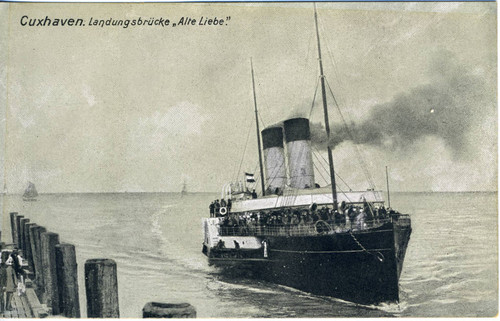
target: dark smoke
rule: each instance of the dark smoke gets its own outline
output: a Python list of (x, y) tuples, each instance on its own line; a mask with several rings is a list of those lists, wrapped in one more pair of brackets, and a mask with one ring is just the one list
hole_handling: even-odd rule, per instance
[[(450, 149), (455, 157), (461, 157), (466, 156), (470, 148), (467, 142), (467, 135), (473, 125), (477, 123), (477, 117), (482, 113), (495, 113), (494, 104), (486, 98), (487, 86), (485, 80), (458, 63), (455, 57), (448, 51), (441, 51), (432, 62), (430, 68), (430, 82), (412, 89), (407, 92), (398, 94), (392, 101), (371, 107), (367, 118), (347, 125), (351, 131), (347, 131), (344, 125), (334, 124), (332, 129), (330, 143), (332, 148), (345, 141), (351, 141), (356, 144), (363, 144), (394, 149), (405, 149), (426, 136), (433, 136), (441, 138)], [(312, 142), (322, 148), (326, 148), (326, 136), (323, 125), (315, 123), (311, 125)]]

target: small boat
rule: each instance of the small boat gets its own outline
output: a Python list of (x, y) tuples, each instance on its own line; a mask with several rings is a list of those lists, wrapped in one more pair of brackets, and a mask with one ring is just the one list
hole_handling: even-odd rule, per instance
[(188, 194), (186, 182), (184, 180), (183, 185), (181, 192), (181, 196), (186, 196)]
[(23, 195), (23, 200), (26, 201), (37, 201), (38, 193), (35, 186), (32, 182), (29, 182), (28, 186), (25, 191)]
[[(312, 155), (309, 119), (299, 117), (291, 118), (260, 131), (255, 96), (255, 83), (252, 65), (252, 82), (254, 86), (254, 99), (260, 172), (261, 192), (259, 196), (240, 183), (228, 183), (222, 188), (221, 199), (210, 204), (210, 218), (203, 218), (204, 237), (202, 251), (207, 256), (209, 264), (218, 267), (222, 273), (248, 272), (267, 281), (292, 287), (309, 293), (334, 297), (362, 304), (374, 304), (400, 301), (399, 281), (411, 232), (411, 220), (409, 215), (400, 213), (390, 207), (390, 197), (386, 205), (381, 192), (371, 188), (364, 191), (337, 191), (331, 146), (327, 146), (330, 184), (322, 187), (316, 184)], [(328, 111), (316, 11), (315, 13), (316, 31), (326, 135), (330, 137)], [(247, 174), (247, 182), (255, 183), (254, 179)], [(260, 135), (263, 143), (261, 148)]]

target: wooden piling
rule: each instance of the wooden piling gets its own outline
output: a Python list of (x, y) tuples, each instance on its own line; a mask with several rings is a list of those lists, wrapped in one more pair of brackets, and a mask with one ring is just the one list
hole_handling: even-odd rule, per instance
[(142, 311), (143, 313), (143, 318), (196, 318), (196, 310), (191, 304), (187, 303), (166, 303), (152, 302), (148, 302), (144, 307)]
[(45, 302), (43, 295), (45, 291), (44, 282), (44, 278), (42, 258), (41, 239), (41, 234), (46, 232), (46, 228), (42, 226), (39, 226), (33, 229), (35, 246), (36, 251), (35, 264), (39, 266), (38, 273), (35, 274), (35, 281), (36, 287), (35, 289), (38, 296), (42, 298), (42, 302)]
[(25, 224), (24, 229), (25, 248), (24, 257), (28, 262), (28, 264), (30, 271), (34, 272), (33, 257), (32, 258), (31, 241), (30, 230), (31, 226), (38, 225), (35, 223), (30, 223), (32, 222)]
[(118, 288), (117, 275), (117, 270), (116, 261), (109, 259), (90, 259), (85, 262), (85, 283), (87, 303), (87, 318), (119, 318)]
[(56, 252), (56, 258), (57, 274), (59, 289), (60, 302), (61, 312), (64, 316), (72, 318), (80, 318), (80, 310), (78, 290), (77, 265), (76, 258), (75, 245), (63, 243), (55, 246)]
[(52, 314), (57, 316), (60, 312), (60, 309), (58, 287), (57, 273), (56, 262), (55, 247), (59, 242), (59, 235), (51, 232), (41, 233), (41, 251), (42, 265), (44, 284), (44, 293), (43, 300), (48, 306), (52, 308)]
[(19, 215), (16, 216), (16, 239), (15, 244), (16, 242), (16, 246), (19, 250), (20, 247), (21, 241), (20, 223), (22, 218), (25, 216), (17, 214)]
[(30, 223), (28, 230), (29, 237), (30, 243), (29, 245), (31, 254), (31, 259), (29, 263), (32, 270), (35, 276), (36, 276), (37, 272), (41, 271), (40, 267), (38, 264), (37, 259), (38, 261), (38, 256), (36, 250), (36, 240), (35, 231), (39, 226), (35, 223)]
[(10, 213), (11, 229), (12, 243), (16, 244), (13, 246), (17, 246), (18, 237), (17, 236), (17, 220), (18, 212), (12, 212)]
[(21, 234), (20, 241), (20, 245), (19, 247), (22, 251), (23, 258), (24, 257), (26, 256), (26, 248), (25, 229), (25, 225), (30, 222), (30, 219), (26, 218), (22, 218), (20, 221), (20, 236)]

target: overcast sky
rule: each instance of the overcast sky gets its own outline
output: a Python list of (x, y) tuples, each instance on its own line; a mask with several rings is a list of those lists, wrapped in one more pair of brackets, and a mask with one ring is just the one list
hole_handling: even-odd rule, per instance
[[(257, 159), (250, 62), (253, 57), (257, 89), (256, 93), (263, 126), (271, 125), (291, 116), (309, 116), (318, 78), (317, 56), (312, 3), (278, 4), (2, 4), (0, 8), (2, 109), (1, 137), (3, 173), (9, 193), (21, 193), (30, 180), (43, 192), (180, 191), (184, 179), (190, 191), (219, 191), (222, 185), (235, 178), (249, 133), (249, 138), (241, 170), (254, 171)], [(355, 190), (369, 187), (359, 161), (361, 153), (378, 189), (385, 189), (385, 165), (389, 166), (392, 189), (399, 191), (457, 191), (497, 189), (497, 62), (496, 3), (488, 2), (442, 3), (335, 3), (318, 5), (325, 74), (353, 135), (347, 135), (332, 97), (328, 94), (336, 171)], [(107, 27), (87, 26), (90, 19), (167, 18), (176, 23), (182, 17), (230, 18), (223, 26), (131, 27)], [(20, 25), (21, 16), (32, 18), (82, 18), (87, 25), (79, 27), (29, 27)], [(315, 129), (322, 129), (320, 105), (313, 107), (311, 119)], [(324, 154), (325, 138), (319, 132), (314, 145)], [(315, 180), (326, 185), (318, 172)]]

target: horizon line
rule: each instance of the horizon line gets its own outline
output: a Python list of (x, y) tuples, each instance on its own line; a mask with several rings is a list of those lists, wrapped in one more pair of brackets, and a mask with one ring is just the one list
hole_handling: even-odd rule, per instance
[[(38, 195), (64, 194), (155, 194), (182, 194), (178, 191), (100, 191), (96, 192), (88, 191), (78, 191), (76, 192), (39, 192)], [(431, 191), (392, 191), (389, 193), (453, 193), (498, 193), (498, 190), (475, 190), (453, 191)], [(187, 194), (206, 194), (221, 193), (216, 191), (192, 191)], [(17, 193), (8, 193), (2, 192), (0, 195), (18, 195), (22, 196), (23, 192)], [(385, 191), (381, 191), (379, 192), (388, 193)]]

